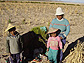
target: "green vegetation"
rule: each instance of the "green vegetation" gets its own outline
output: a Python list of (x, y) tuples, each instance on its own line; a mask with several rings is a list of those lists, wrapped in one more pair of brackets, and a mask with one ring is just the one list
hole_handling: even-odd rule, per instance
[(41, 2), (44, 4), (49, 4), (46, 2)]
[(50, 22), (48, 22), (48, 26), (50, 26)]
[(11, 23), (11, 19), (10, 20), (9, 18), (8, 23)]
[(78, 4), (76, 4), (76, 6), (81, 6)]
[(48, 3), (51, 4), (62, 5), (71, 5), (76, 6), (74, 5), (81, 6), (78, 4), (73, 4), (61, 3)]
[(13, 2), (17, 3), (19, 2), (15, 1)]
[(18, 3), (20, 1), (0, 1), (1, 2), (7, 2)]
[(25, 24), (25, 19), (23, 19), (22, 24)]
[[(39, 39), (40, 42), (43, 42), (45, 44), (44, 40), (46, 40), (47, 35), (46, 32), (44, 30), (40, 29), (40, 27), (42, 27), (41, 25), (40, 27), (35, 27), (30, 30), (35, 32), (34, 33), (38, 34), (39, 35), (42, 36), (42, 38), (41, 37)], [(42, 39), (42, 38), (44, 38)], [(43, 40), (43, 39), (45, 39)]]
[(64, 3), (55, 3), (58, 5), (67, 5)]
[(75, 4), (64, 4), (67, 5), (71, 5), (75, 6)]
[(30, 1), (32, 2), (27, 2), (30, 3), (42, 3), (40, 2), (36, 2)]
[(0, 1), (1, 2), (6, 2), (4, 1)]
[(48, 2), (42, 2), (30, 1), (25, 1), (27, 2), (21, 1), (0, 1), (1, 2), (6, 2), (19, 3), (36, 3), (40, 4), (38, 3), (43, 4), (50, 4), (63, 5), (71, 5), (76, 6), (80, 6), (80, 4), (74, 4), (62, 3), (58, 3), (54, 2), (56, 3), (52, 2), (54, 3)]

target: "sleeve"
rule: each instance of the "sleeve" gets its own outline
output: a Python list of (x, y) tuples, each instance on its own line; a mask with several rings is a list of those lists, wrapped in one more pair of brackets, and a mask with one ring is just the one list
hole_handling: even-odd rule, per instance
[(22, 36), (19, 37), (20, 46), (21, 52), (23, 49), (23, 41)]
[(66, 25), (66, 30), (64, 35), (65, 37), (69, 34), (70, 30), (70, 25), (68, 21), (68, 19)]
[(60, 39), (60, 37), (58, 37), (58, 41), (60, 49), (62, 49), (62, 43)]
[(6, 39), (6, 52), (9, 53), (10, 51), (9, 41), (10, 40)]
[(64, 38), (63, 39), (67, 36), (65, 34), (61, 33), (57, 36)]
[(47, 43), (47, 48), (51, 47), (50, 46), (50, 36)]
[(54, 21), (54, 19), (53, 19), (50, 24), (49, 29), (52, 27), (53, 27)]

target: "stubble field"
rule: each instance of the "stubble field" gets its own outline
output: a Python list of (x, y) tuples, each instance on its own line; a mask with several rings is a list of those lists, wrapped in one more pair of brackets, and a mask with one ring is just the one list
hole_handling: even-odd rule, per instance
[(31, 28), (39, 26), (46, 26), (48, 28), (50, 23), (52, 20), (53, 19), (57, 16), (55, 16), (56, 9), (57, 7), (61, 7), (63, 10), (65, 14), (64, 16), (67, 20), (68, 18), (68, 20), (70, 24), (70, 32), (68, 36), (67, 37), (67, 41), (68, 41), (65, 46), (65, 51), (67, 47), (67, 46), (73, 42), (75, 42), (77, 39), (82, 38), (84, 42), (84, 5), (70, 5), (56, 4), (52, 4), (46, 3), (48, 4), (40, 3), (18, 3), (4, 2), (2, 3), (1, 1), (0, 6), (0, 54), (5, 53), (5, 45), (6, 33), (4, 31), (7, 27), (10, 22), (14, 25), (16, 25), (17, 29), (17, 30), (21, 35), (29, 31), (30, 29), (31, 31)]

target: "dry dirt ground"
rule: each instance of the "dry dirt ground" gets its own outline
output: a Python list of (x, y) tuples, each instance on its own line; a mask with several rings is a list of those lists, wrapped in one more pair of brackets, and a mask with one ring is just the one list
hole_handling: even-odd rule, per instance
[[(39, 26), (44, 26), (49, 27), (49, 24), (52, 20), (53, 19), (57, 16), (55, 16), (56, 9), (57, 7), (61, 7), (63, 10), (65, 14), (64, 16), (67, 20), (68, 18), (68, 20), (70, 24), (70, 32), (68, 36), (67, 35), (67, 39), (68, 43), (66, 43), (65, 48), (66, 49), (69, 44), (76, 41), (78, 39), (82, 37), (83, 37), (84, 40), (84, 5), (76, 6), (78, 5), (69, 5), (57, 4), (59, 5), (55, 4), (50, 4), (34, 3), (14, 3), (4, 2), (2, 3), (1, 1), (0, 6), (0, 31), (1, 29), (0, 34), (0, 54), (5, 53), (5, 45), (6, 33), (5, 35), (4, 31), (7, 27), (9, 22), (10, 22), (14, 25), (16, 25), (18, 33), (19, 31), (21, 35), (22, 34), (23, 34), (29, 31), (30, 29), (31, 31), (31, 28)], [(11, 21), (8, 20), (10, 19)]]

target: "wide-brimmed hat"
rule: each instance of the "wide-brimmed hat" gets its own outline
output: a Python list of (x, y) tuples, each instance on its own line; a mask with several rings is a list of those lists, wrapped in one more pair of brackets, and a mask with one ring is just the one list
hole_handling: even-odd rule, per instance
[(58, 29), (52, 28), (50, 28), (47, 34), (53, 33), (57, 31), (58, 31)]
[(65, 13), (63, 12), (61, 7), (58, 7), (56, 10), (56, 14), (54, 15), (63, 15)]
[(15, 27), (15, 26), (9, 23), (8, 26), (5, 31), (6, 32), (12, 28)]

